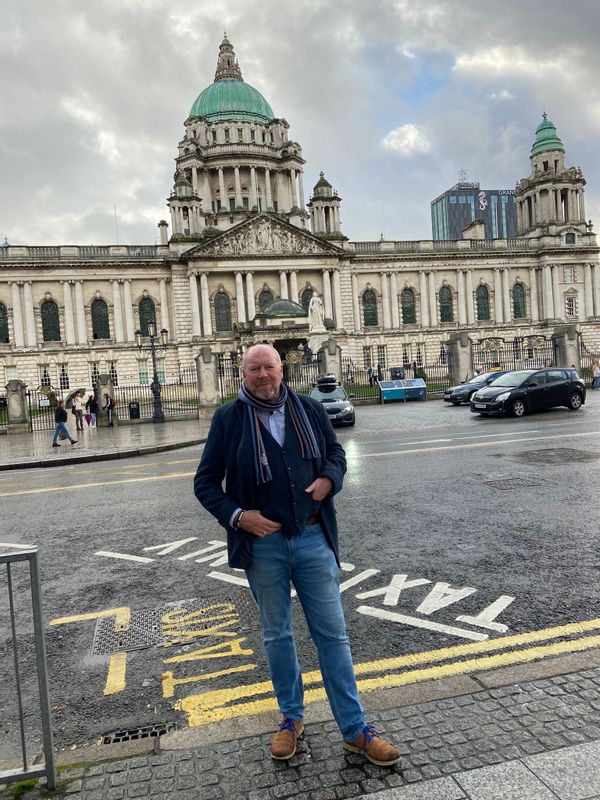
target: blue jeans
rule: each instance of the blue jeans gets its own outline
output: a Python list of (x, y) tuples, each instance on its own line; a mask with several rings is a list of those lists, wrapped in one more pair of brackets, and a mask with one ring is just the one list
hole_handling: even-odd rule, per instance
[(252, 562), (246, 573), (252, 593), (258, 605), (262, 621), (264, 646), (271, 678), (281, 714), (296, 720), (304, 719), (304, 710), (302, 673), (298, 662), (292, 626), (290, 583), (295, 587), (307, 621), (311, 636), (316, 646), (324, 685), (334, 718), (345, 740), (350, 741), (359, 736), (365, 725), (364, 710), (359, 701), (349, 642), (346, 631), (339, 589), (339, 576), (334, 554), (327, 542), (319, 524), (308, 526), (300, 536), (288, 538), (283, 533), (276, 533), (264, 538), (254, 537)]
[(75, 441), (71, 436), (66, 423), (62, 422), (57, 422), (54, 433), (53, 440), (52, 444), (56, 444), (58, 441), (59, 435), (62, 431), (65, 434), (71, 443)]

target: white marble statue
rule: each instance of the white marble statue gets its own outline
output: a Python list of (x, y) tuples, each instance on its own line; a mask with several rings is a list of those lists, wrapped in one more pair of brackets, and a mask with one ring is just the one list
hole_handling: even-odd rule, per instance
[(324, 330), (324, 310), (323, 303), (316, 291), (313, 291), (311, 299), (309, 303), (308, 311), (309, 329), (313, 330), (317, 329)]

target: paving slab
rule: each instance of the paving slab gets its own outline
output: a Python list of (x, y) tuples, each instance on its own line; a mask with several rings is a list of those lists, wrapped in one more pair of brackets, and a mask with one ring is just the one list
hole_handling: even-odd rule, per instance
[(561, 800), (593, 800), (600, 792), (600, 742), (596, 741), (573, 746), (565, 750), (561, 750), (550, 753), (543, 753), (523, 759), (524, 763), (530, 768), (532, 772), (547, 784)]
[(357, 800), (462, 800), (467, 797), (463, 789), (452, 778), (441, 778), (420, 784), (409, 786), (399, 788), (367, 795), (362, 795)]
[(459, 785), (465, 789), (470, 800), (556, 800), (556, 795), (520, 761), (515, 761), (509, 763), (496, 765), (457, 774), (455, 778)]

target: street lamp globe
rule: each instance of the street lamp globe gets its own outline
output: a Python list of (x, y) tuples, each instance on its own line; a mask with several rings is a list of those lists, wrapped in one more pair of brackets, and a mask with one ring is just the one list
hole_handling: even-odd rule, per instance
[(166, 328), (162, 328), (160, 332), (161, 336), (161, 340), (162, 346), (166, 348), (168, 344), (168, 331)]
[(142, 333), (140, 329), (139, 329), (135, 331), (135, 339), (137, 347), (141, 350), (142, 346)]
[(156, 335), (156, 325), (155, 321), (151, 320), (147, 322), (147, 328), (148, 336), (153, 339)]

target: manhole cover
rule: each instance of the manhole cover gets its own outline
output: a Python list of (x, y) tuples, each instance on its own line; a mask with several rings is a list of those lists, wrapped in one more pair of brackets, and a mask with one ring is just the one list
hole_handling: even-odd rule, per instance
[(511, 478), (507, 479), (501, 479), (485, 481), (483, 483), (497, 489), (504, 490), (513, 490), (523, 488), (525, 487), (540, 486), (540, 483), (524, 478)]
[(148, 726), (124, 730), (120, 730), (103, 735), (101, 741), (103, 745), (161, 736), (178, 728), (175, 722), (168, 722)]
[(564, 465), (578, 463), (587, 463), (596, 461), (600, 458), (600, 454), (568, 448), (550, 448), (542, 450), (535, 450), (523, 453), (512, 455), (513, 459), (522, 463), (535, 464), (558, 465)]
[(239, 631), (259, 630), (261, 626), (257, 608), (251, 597), (238, 598), (234, 600), (230, 598), (219, 598), (210, 603), (205, 600), (192, 599), (166, 604), (160, 608), (136, 611), (132, 611), (129, 627), (124, 631), (115, 630), (115, 620), (111, 617), (97, 619), (91, 655), (104, 655), (169, 644), (188, 643), (194, 640), (194, 632), (198, 632), (219, 624), (230, 622), (232, 630)]

